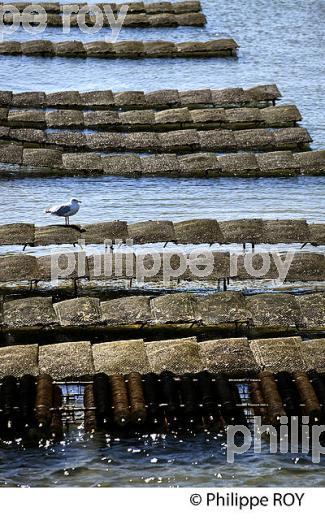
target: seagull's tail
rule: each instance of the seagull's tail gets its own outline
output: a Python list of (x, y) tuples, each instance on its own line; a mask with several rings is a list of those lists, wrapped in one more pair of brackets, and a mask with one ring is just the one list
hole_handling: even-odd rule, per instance
[(45, 208), (44, 213), (51, 213), (51, 209), (49, 208), (47, 209), (46, 210)]

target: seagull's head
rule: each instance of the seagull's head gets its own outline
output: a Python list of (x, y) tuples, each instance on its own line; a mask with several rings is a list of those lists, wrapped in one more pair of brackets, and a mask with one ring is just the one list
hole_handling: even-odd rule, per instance
[(77, 204), (75, 203), (81, 204), (81, 201), (75, 198), (71, 198), (73, 199), (70, 199), (70, 204)]

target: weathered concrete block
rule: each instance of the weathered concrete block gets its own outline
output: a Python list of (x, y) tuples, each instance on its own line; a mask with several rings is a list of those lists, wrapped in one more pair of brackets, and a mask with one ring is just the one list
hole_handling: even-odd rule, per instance
[(90, 342), (86, 341), (84, 342), (70, 342), (46, 345), (39, 347), (39, 369), (40, 373), (44, 373), (49, 375), (56, 379), (63, 380), (67, 378), (73, 378), (94, 374), (94, 369), (91, 346)]
[(88, 261), (90, 277), (91, 280), (101, 280), (134, 279), (136, 271), (134, 252), (122, 253), (117, 256), (110, 251), (103, 254), (96, 254), (88, 257)]
[(45, 106), (45, 93), (37, 91), (38, 92), (30, 92), (14, 93), (12, 97), (11, 105), (18, 108), (23, 107), (41, 107)]
[(7, 145), (1, 145), (0, 148), (0, 163), (15, 164), (22, 164), (23, 148), (23, 147), (19, 145), (9, 144)]
[(50, 168), (62, 168), (62, 152), (58, 150), (48, 149), (25, 148), (23, 152), (23, 164), (30, 166)]
[(293, 220), (285, 219), (287, 220), (265, 220), (263, 224), (263, 243), (275, 244), (280, 243), (304, 243), (310, 241), (310, 233), (308, 224), (305, 219)]
[(224, 238), (217, 221), (212, 219), (195, 219), (193, 220), (183, 221), (174, 224), (176, 239), (178, 243), (185, 244), (202, 244), (206, 243), (210, 244), (217, 243), (224, 243)]
[(58, 280), (73, 280), (83, 278), (89, 278), (89, 272), (87, 259), (85, 253), (70, 253), (66, 252), (64, 253), (54, 253), (51, 255), (45, 255), (37, 258), (38, 270), (39, 268), (38, 280), (55, 282)]
[(22, 54), (27, 55), (54, 55), (54, 46), (53, 42), (45, 40), (32, 40), (30, 41), (22, 42), (21, 45)]
[(13, 255), (6, 255), (0, 256), (0, 282), (13, 282), (28, 281), (37, 280), (39, 276), (38, 266), (36, 257), (31, 256), (23, 254), (17, 254)]
[(169, 127), (173, 128), (181, 126), (184, 123), (191, 123), (192, 121), (191, 113), (187, 107), (183, 108), (176, 108), (167, 110), (163, 110), (155, 113), (155, 122), (157, 125)]
[(75, 148), (81, 148), (85, 147), (86, 143), (86, 134), (82, 134), (81, 132), (74, 131), (60, 130), (58, 131), (49, 131), (45, 132), (45, 138), (46, 144), (57, 145), (55, 146), (70, 148), (74, 149)]
[(290, 265), (286, 279), (286, 281), (324, 281), (325, 277), (325, 258), (324, 254), (310, 253), (296, 253), (294, 256)]
[(151, 321), (150, 297), (146, 296), (130, 296), (132, 297), (127, 297), (110, 300), (101, 303), (102, 318), (105, 323), (109, 324), (126, 325), (145, 324)]
[(177, 27), (179, 24), (177, 18), (174, 14), (170, 13), (158, 13), (160, 14), (156, 14), (148, 15), (148, 21), (150, 26), (153, 27)]
[(118, 126), (119, 124), (119, 114), (115, 111), (90, 111), (88, 112), (84, 112), (84, 123), (85, 127), (89, 127), (90, 128)]
[(294, 154), (293, 157), (295, 165), (299, 170), (301, 174), (311, 175), (316, 174), (321, 174), (325, 173), (325, 149), (320, 151), (313, 151)]
[(177, 13), (178, 14), (185, 13), (189, 13), (201, 11), (201, 5), (200, 1), (196, 0), (186, 0), (188, 1), (183, 1), (177, 2), (172, 4), (173, 12)]
[(114, 93), (114, 101), (116, 106), (124, 109), (143, 108), (146, 106), (145, 96), (143, 91), (129, 91), (123, 92)]
[(258, 370), (258, 366), (252, 352), (249, 347), (249, 343), (247, 338), (243, 337), (244, 338), (223, 339), (208, 341), (198, 343), (199, 352), (202, 362), (203, 367), (210, 372), (230, 374), (234, 377), (247, 377), (248, 373), (255, 374)]
[(318, 224), (309, 224), (308, 229), (309, 227), (309, 234), (311, 243), (314, 243), (318, 245), (325, 245), (325, 224), (320, 223)]
[(212, 128), (219, 128), (226, 122), (226, 118), (225, 114), (226, 110), (222, 108), (212, 108), (210, 109), (201, 109), (191, 110), (190, 114), (194, 123), (196, 128), (202, 128), (206, 130)]
[(120, 134), (121, 145), (120, 147), (124, 150), (134, 150), (140, 152), (151, 153), (162, 149), (160, 136), (164, 134), (160, 134), (153, 132), (133, 132), (128, 134)]
[(17, 245), (34, 244), (34, 237), (35, 227), (33, 224), (17, 223), (12, 224), (8, 224), (0, 225), (0, 246), (9, 245)]
[(53, 306), (59, 320), (61, 326), (77, 326), (90, 325), (98, 323), (101, 321), (101, 314), (100, 310), (99, 299), (86, 297), (82, 297), (63, 301), (54, 304)]
[(79, 107), (81, 104), (81, 94), (77, 91), (62, 91), (46, 94), (46, 107), (56, 107), (58, 108), (63, 107)]
[(123, 145), (125, 140), (124, 138), (124, 134), (113, 132), (98, 132), (91, 134), (85, 134), (86, 147), (91, 150), (106, 151), (115, 151), (123, 149)]
[(4, 318), (3, 322), (5, 326), (11, 329), (16, 329), (30, 327), (44, 327), (53, 325), (59, 323), (53, 308), (51, 297), (33, 297), (31, 298), (17, 299), (5, 302), (3, 306), (3, 314)]
[(164, 323), (188, 323), (197, 321), (197, 304), (196, 299), (193, 295), (185, 293), (181, 293), (177, 294), (170, 294), (158, 297), (151, 300), (151, 311), (154, 322), (163, 324)]
[(221, 171), (218, 161), (217, 156), (211, 153), (199, 153), (197, 154), (191, 154), (178, 157), (178, 162), (180, 169), (181, 175), (186, 176), (210, 176), (219, 176)]
[(230, 130), (211, 130), (207, 131), (198, 131), (199, 145), (202, 151), (219, 152), (227, 152), (232, 151), (236, 149), (236, 144), (234, 134), (234, 132)]
[(200, 90), (195, 90), (179, 91), (179, 101), (181, 106), (195, 108), (195, 107), (210, 106), (212, 105), (212, 97), (210, 89), (198, 89)]
[(102, 41), (94, 41), (88, 42), (83, 45), (84, 49), (86, 53), (87, 57), (104, 58), (112, 58), (116, 56), (116, 55), (113, 43)]
[(56, 128), (67, 127), (84, 127), (84, 121), (83, 112), (76, 110), (59, 110), (57, 111), (46, 112), (46, 123), (48, 127)]
[(299, 307), (296, 302), (295, 297), (289, 294), (259, 294), (247, 297), (246, 298), (246, 305), (253, 317), (252, 321), (253, 327), (265, 330), (269, 329), (276, 330), (288, 330), (297, 328), (301, 316)]
[(226, 88), (228, 89), (216, 90), (211, 90), (211, 96), (213, 105), (219, 107), (227, 107), (225, 108), (240, 106), (245, 104), (249, 102), (249, 97), (246, 93), (242, 88)]
[(142, 174), (147, 175), (178, 175), (180, 170), (179, 160), (175, 154), (160, 154), (158, 155), (153, 155), (145, 156), (141, 157), (141, 170)]
[(274, 280), (279, 278), (282, 273), (275, 262), (276, 254), (278, 255), (278, 266), (283, 260), (278, 252), (271, 255), (269, 252), (262, 252), (256, 253), (237, 254), (232, 257), (232, 276), (244, 281), (251, 280)]
[(150, 221), (140, 222), (128, 225), (128, 230), (129, 238), (135, 242), (133, 243), (142, 244), (164, 242), (174, 242), (176, 238), (173, 223), (170, 221)]
[(142, 339), (138, 340), (119, 341), (99, 344), (94, 344), (92, 348), (95, 370), (95, 372), (103, 372), (109, 375), (119, 373), (126, 374), (134, 372), (138, 372), (143, 374), (148, 373), (150, 369), (145, 348), (144, 341)]
[(261, 110), (261, 116), (265, 123), (269, 126), (284, 126), (293, 125), (297, 122), (302, 120), (302, 117), (299, 111), (295, 105), (279, 105), (272, 107), (268, 107)]
[(158, 138), (160, 146), (163, 151), (180, 153), (183, 152), (188, 152), (199, 148), (200, 142), (198, 132), (195, 130), (181, 130), (158, 134)]
[(224, 238), (224, 243), (261, 243), (264, 235), (263, 219), (241, 219), (239, 220), (232, 220), (219, 222), (219, 226), (222, 234)]
[(145, 94), (145, 100), (146, 106), (162, 109), (160, 108), (166, 108), (174, 106), (178, 106), (180, 103), (179, 93), (178, 90), (172, 89), (166, 89), (164, 90), (154, 91)]
[[(129, 12), (131, 13), (144, 12), (145, 10), (145, 3), (142, 1), (136, 1), (138, 2), (133, 2), (129, 4), (128, 14)], [(116, 10), (119, 10), (120, 8), (123, 4), (122, 3), (120, 4), (112, 4), (116, 6)]]
[(241, 323), (246, 324), (250, 321), (252, 317), (250, 312), (246, 309), (246, 301), (241, 293), (228, 291), (224, 293), (220, 293), (210, 294), (206, 296), (201, 296), (197, 297), (197, 315), (199, 320), (205, 325), (216, 325), (225, 327), (234, 326)]
[(179, 56), (186, 57), (190, 57), (223, 56), (227, 56), (236, 55), (236, 50), (238, 46), (236, 42), (232, 39), (222, 39), (218, 40), (213, 40), (205, 42), (183, 42), (177, 44), (177, 51)]
[(297, 175), (300, 173), (294, 160), (291, 152), (282, 151), (284, 152), (275, 152), (256, 154), (256, 159), (262, 175), (281, 176), (286, 176)]
[(155, 123), (155, 112), (152, 110), (144, 110), (138, 111), (132, 110), (134, 111), (120, 112), (119, 115), (118, 122), (123, 128), (130, 129), (141, 129), (148, 128), (152, 130)]
[(38, 110), (9, 110), (8, 117), (8, 124), (11, 126), (22, 126), (27, 125), (34, 126), (41, 126), (41, 127), (45, 126), (45, 112)]
[(301, 346), (302, 354), (303, 359), (307, 370), (316, 370), (322, 373), (325, 373), (325, 338), (320, 338), (307, 341), (303, 341)]
[(176, 22), (177, 25), (182, 26), (192, 26), (203, 27), (206, 23), (206, 18), (204, 14), (202, 13), (183, 13), (185, 14), (180, 14), (175, 16)]
[(0, 378), (10, 375), (17, 377), (21, 377), (26, 374), (38, 375), (38, 344), (29, 344), (25, 345), (17, 345), (0, 348)]
[(173, 10), (174, 11), (172, 2), (164, 1), (160, 1), (158, 2), (145, 3), (145, 12), (148, 14), (171, 13), (173, 13)]
[(93, 153), (72, 153), (70, 154), (62, 154), (63, 167), (66, 169), (71, 170), (98, 171), (102, 171), (103, 167), (101, 157)]
[(80, 41), (63, 41), (61, 42), (54, 42), (54, 54), (57, 56), (64, 56), (62, 57), (69, 56), (86, 56), (86, 50), (82, 42)]
[(260, 171), (258, 165), (255, 154), (245, 153), (240, 154), (234, 154), (222, 155), (218, 156), (218, 162), (221, 166), (222, 174), (226, 176), (254, 176), (258, 175)]
[(145, 13), (139, 13), (135, 14), (127, 14), (124, 20), (123, 26), (126, 27), (147, 27), (150, 25), (150, 21), (148, 15)]
[(197, 341), (195, 337), (190, 338), (149, 342), (145, 345), (151, 371), (158, 373), (160, 373), (165, 370), (171, 371), (177, 374), (198, 372), (203, 368), (199, 354)]
[(45, 133), (43, 130), (31, 128), (11, 128), (9, 134), (10, 138), (15, 140), (32, 143), (33, 144), (43, 144), (45, 141)]
[(305, 128), (297, 127), (289, 127), (289, 128), (276, 129), (273, 133), (275, 144), (278, 148), (285, 148), (292, 149), (306, 145), (307, 145), (313, 141), (309, 133)]
[(313, 293), (311, 294), (307, 294), (300, 296), (296, 296), (296, 302), (300, 308), (301, 316), (301, 320), (299, 324), (300, 328), (323, 330), (325, 327), (325, 293)]
[(54, 225), (50, 226), (39, 227), (35, 228), (35, 246), (43, 246), (55, 244), (77, 244), (81, 236), (80, 231), (74, 227), (70, 226), (58, 225)]
[(273, 149), (281, 146), (281, 141), (275, 139), (275, 132), (272, 132), (268, 129), (260, 129), (249, 129), (241, 130), (234, 132), (234, 134), (236, 145), (239, 150), (244, 150), (248, 149), (253, 150), (269, 149)]
[(271, 84), (269, 85), (260, 85), (247, 89), (246, 92), (252, 100), (261, 101), (267, 101), (265, 100), (274, 101), (282, 97), (282, 96), (278, 88), (275, 84)]
[(83, 232), (81, 238), (85, 240), (89, 244), (104, 244), (105, 241), (111, 241), (114, 246), (115, 242), (121, 243), (126, 241), (129, 237), (128, 232), (127, 222), (116, 220), (118, 221), (107, 222), (103, 222), (85, 225), (83, 227)]
[(113, 94), (111, 90), (106, 90), (102, 91), (80, 92), (81, 106), (92, 108), (97, 108), (104, 107), (109, 108), (115, 106), (114, 98)]
[(11, 105), (12, 101), (13, 94), (12, 91), (0, 91), (0, 106), (7, 106)]
[(225, 111), (225, 115), (227, 124), (232, 128), (238, 129), (243, 128), (252, 127), (256, 127), (262, 119), (261, 116), (261, 110), (256, 108), (234, 108)]
[(113, 44), (113, 48), (117, 58), (119, 57), (132, 58), (138, 58), (144, 56), (145, 52), (144, 45), (142, 41), (121, 41)]
[(142, 174), (142, 163), (139, 155), (132, 154), (125, 154), (121, 155), (102, 156), (102, 161), (104, 172), (110, 175), (128, 175), (133, 176)]
[(174, 42), (160, 41), (147, 41), (143, 42), (144, 46), (144, 51), (146, 56), (151, 58), (168, 57), (174, 57), (177, 53), (177, 47)]
[(298, 337), (263, 339), (255, 340), (250, 342), (250, 347), (260, 368), (262, 369), (269, 370), (276, 373), (283, 370), (292, 372), (296, 370), (305, 370), (305, 364), (302, 355), (302, 338), (297, 336)]
[(0, 54), (10, 54), (8, 55), (16, 54), (20, 54), (22, 53), (21, 44), (20, 42), (14, 41), (5, 41), (0, 43)]

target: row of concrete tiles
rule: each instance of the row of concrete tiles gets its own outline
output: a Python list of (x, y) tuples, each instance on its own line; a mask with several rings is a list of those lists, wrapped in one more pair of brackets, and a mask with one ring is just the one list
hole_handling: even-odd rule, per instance
[(275, 103), (275, 100), (281, 98), (281, 93), (275, 84), (260, 85), (245, 89), (241, 88), (211, 89), (205, 89), (180, 91), (176, 89), (164, 89), (150, 92), (136, 91), (114, 92), (110, 90), (82, 92), (76, 91), (61, 91), (47, 94), (39, 91), (15, 93), (11, 91), (0, 91), (0, 106), (23, 108), (68, 108), (89, 109), (97, 108), (114, 110), (145, 109), (160, 109), (188, 107), (192, 108), (209, 107), (230, 108), (244, 106), (254, 106), (261, 107)]
[[(10, 128), (6, 126), (0, 126), (0, 138), (2, 142), (0, 149), (0, 162), (9, 162), (6, 158), (6, 146), (8, 142), (16, 143), (22, 146), (25, 142), (36, 147), (47, 147), (51, 149), (58, 149), (58, 154), (64, 150), (68, 152), (85, 151), (94, 151), (98, 153), (119, 152), (160, 153), (171, 153), (184, 154), (192, 152), (226, 153), (244, 151), (270, 151), (303, 150), (308, 149), (312, 140), (309, 133), (306, 129), (298, 127), (290, 128), (270, 129), (230, 130), (223, 129), (207, 130), (186, 129), (164, 132), (133, 131), (128, 133), (110, 132), (101, 131), (90, 133), (85, 133), (81, 131), (57, 130), (45, 130), (30, 128)], [(8, 158), (12, 157), (16, 160), (10, 162), (21, 163), (24, 159), (28, 163), (28, 156), (37, 156), (37, 150), (25, 150), (25, 158), (19, 155), (20, 148), (12, 148)], [(60, 157), (52, 151), (50, 158), (47, 162), (55, 167), (60, 167), (61, 162)], [(48, 152), (39, 152), (40, 157), (47, 157)], [(93, 169), (100, 169), (93, 158)], [(38, 161), (37, 166), (43, 166)], [(175, 170), (175, 163), (171, 169)]]
[(0, 245), (20, 245), (43, 246), (54, 244), (75, 244), (81, 239), (87, 244), (104, 244), (105, 239), (113, 243), (144, 244), (158, 243), (197, 244), (244, 244), (248, 243), (259, 244), (300, 244), (311, 243), (317, 245), (325, 245), (325, 223), (308, 224), (305, 219), (293, 220), (277, 220), (247, 219), (223, 221), (212, 219), (196, 219), (177, 222), (166, 220), (156, 221), (152, 220), (129, 223), (120, 220), (68, 226), (59, 225), (43, 226), (39, 227), (28, 223), (13, 223), (0, 225)]
[(71, 41), (54, 42), (47, 40), (36, 40), (23, 42), (15, 41), (6, 41), (0, 43), (0, 54), (11, 55), (29, 55), (54, 56), (73, 58), (89, 58), (116, 59), (126, 58), (130, 59), (151, 58), (180, 58), (189, 57), (193, 58), (198, 57), (237, 57), (238, 44), (232, 39), (227, 39), (213, 40), (202, 42), (190, 42), (148, 41), (122, 41), (115, 43), (100, 41), (85, 42), (79, 41)]
[[(113, 253), (109, 252), (87, 256), (83, 250), (78, 253), (58, 253), (39, 257), (23, 254), (0, 255), (0, 282), (3, 284), (15, 282), (54, 282), (58, 280), (73, 280), (82, 279), (96, 281), (132, 280), (138, 282), (186, 281), (199, 282), (216, 282), (229, 278), (240, 281), (267, 280), (282, 280), (288, 282), (296, 282), (325, 281), (325, 254), (309, 253), (263, 253), (233, 254), (200, 250), (189, 253), (170, 251), (162, 253), (153, 252), (139, 253), (135, 254), (131, 251), (126, 253)], [(288, 267), (284, 273), (284, 266)]]
[(159, 328), (188, 327), (194, 324), (200, 327), (210, 327), (220, 330), (234, 330), (242, 326), (258, 332), (276, 331), (281, 332), (296, 330), (325, 331), (325, 293), (314, 293), (297, 296), (289, 294), (277, 294), (267, 293), (245, 296), (241, 292), (229, 292), (200, 295), (188, 293), (173, 293), (156, 297), (144, 296), (133, 296), (104, 301), (91, 297), (80, 297), (53, 303), (51, 297), (36, 297), (8, 300), (3, 301), (1, 329), (8, 330), (46, 328), (50, 329), (100, 327), (109, 328), (114, 327), (130, 329), (139, 328)]
[(178, 374), (193, 373), (206, 369), (213, 373), (224, 373), (230, 376), (237, 377), (254, 375), (263, 369), (275, 372), (282, 371), (302, 371), (314, 369), (325, 373), (325, 339), (316, 339), (304, 342), (300, 336), (284, 338), (259, 339), (250, 341), (245, 337), (198, 342), (194, 336), (187, 338), (146, 342), (141, 339), (92, 344), (88, 342), (71, 342), (42, 345), (33, 344), (27, 345), (16, 345), (0, 348), (0, 377), (11, 375), (19, 377), (25, 374), (47, 373), (57, 380), (72, 379), (100, 372), (109, 374), (138, 372), (144, 374), (150, 372), (160, 373), (166, 369)]
[[(281, 177), (305, 175), (323, 175), (325, 171), (325, 151), (312, 151), (300, 153), (294, 153), (286, 151), (251, 154), (253, 153), (240, 153), (217, 156), (211, 153), (190, 154), (178, 157), (174, 154), (166, 154), (143, 156), (129, 154), (119, 155), (99, 155), (95, 152), (63, 153), (59, 150), (39, 148), (24, 148), (20, 145), (14, 144), (0, 145), (0, 163), (13, 164), (26, 167), (33, 167), (32, 174), (50, 175), (52, 171), (57, 175), (90, 175), (145, 176), (194, 177)], [(21, 174), (30, 175), (27, 169), (21, 169)]]
[[(136, 1), (128, 2), (128, 13), (138, 13), (145, 12), (150, 14), (169, 13), (173, 13), (178, 14), (201, 11), (202, 8), (199, 0), (186, 0), (182, 1), (171, 2), (167, 1), (151, 2)], [(46, 12), (51, 13), (60, 13), (67, 7), (66, 3), (54, 2), (42, 2), (41, 5)], [(125, 3), (106, 2), (102, 3), (96, 3), (96, 6), (103, 10), (103, 6), (110, 7), (115, 12), (119, 11)], [(34, 7), (38, 4), (27, 2), (11, 2), (10, 4), (20, 11), (22, 11), (27, 8)], [(74, 3), (72, 2), (67, 5), (76, 8), (76, 10), (89, 6), (91, 7), (91, 3), (79, 2)], [(0, 3), (0, 6), (4, 6), (7, 4)]]
[[(194, 26), (203, 27), (206, 23), (206, 16), (201, 12), (191, 12), (178, 14), (170, 13), (163, 13), (151, 14), (144, 12), (145, 13), (127, 14), (123, 21), (123, 27), (165, 27)], [(41, 20), (49, 27), (64, 27), (68, 18), (69, 22), (70, 27), (78, 27), (83, 23), (90, 27), (100, 23), (104, 27), (111, 27), (112, 21), (103, 12), (102, 18), (85, 12), (81, 19), (77, 14), (68, 15), (67, 19), (60, 14), (48, 13), (41, 15), (45, 18)], [(34, 15), (29, 13), (25, 15), (23, 13), (20, 19), (29, 23), (37, 23), (41, 19), (38, 13)], [(3, 16), (3, 23), (9, 25), (13, 24), (17, 15), (12, 13), (5, 13)]]
[(234, 108), (230, 109), (218, 108), (191, 109), (187, 107), (156, 111), (152, 109), (144, 110), (136, 110), (119, 112), (110, 110), (93, 111), (69, 110), (58, 109), (53, 111), (48, 111), (36, 109), (16, 109), (0, 108), (0, 125), (13, 127), (60, 128), (86, 128), (95, 129), (100, 128), (111, 129), (115, 131), (124, 131), (147, 130), (151, 131), (178, 130), (187, 128), (204, 129), (222, 128), (235, 130), (249, 128), (271, 128), (294, 126), (303, 118), (295, 105), (279, 105), (265, 108)]

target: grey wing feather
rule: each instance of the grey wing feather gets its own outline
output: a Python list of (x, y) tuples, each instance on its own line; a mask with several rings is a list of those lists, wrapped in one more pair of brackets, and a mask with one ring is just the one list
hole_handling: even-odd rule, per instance
[(64, 216), (71, 211), (71, 207), (68, 205), (63, 205), (59, 206), (55, 206), (51, 208), (50, 207), (50, 212), (53, 213), (54, 213), (58, 216)]

